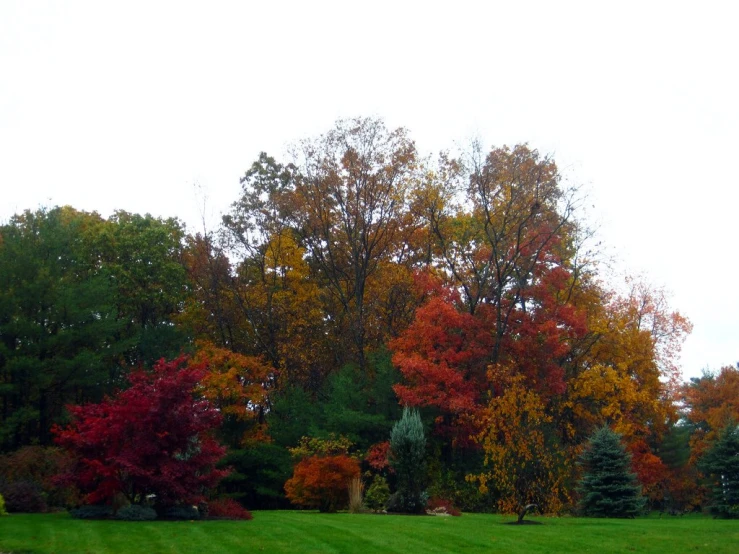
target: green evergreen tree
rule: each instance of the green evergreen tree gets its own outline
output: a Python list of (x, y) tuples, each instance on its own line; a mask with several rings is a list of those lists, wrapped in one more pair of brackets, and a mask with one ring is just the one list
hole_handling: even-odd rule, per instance
[(711, 480), (713, 484), (713, 494), (711, 510), (715, 516), (727, 518), (739, 518), (739, 427), (732, 423), (722, 431), (717, 441), (703, 457), (698, 466)]
[(425, 508), (426, 501), (424, 489), (425, 481), (425, 457), (426, 441), (421, 420), (417, 411), (404, 408), (402, 417), (394, 426), (391, 432), (390, 446), (391, 452), (391, 464), (396, 473), (397, 485), (395, 500), (388, 510), (412, 513), (421, 513)]
[(622, 444), (619, 435), (605, 425), (594, 433), (579, 461), (585, 471), (578, 488), (581, 497), (579, 506), (582, 515), (596, 517), (615, 517), (626, 518), (633, 517), (642, 512), (646, 500), (641, 494), (641, 488), (636, 476), (631, 469), (631, 457)]

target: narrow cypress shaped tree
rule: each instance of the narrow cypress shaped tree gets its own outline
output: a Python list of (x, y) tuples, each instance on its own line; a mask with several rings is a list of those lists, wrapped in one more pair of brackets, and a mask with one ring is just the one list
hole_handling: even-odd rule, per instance
[(581, 496), (579, 508), (584, 516), (631, 518), (642, 512), (646, 500), (641, 494), (641, 487), (630, 466), (631, 457), (622, 444), (619, 435), (605, 425), (594, 433), (579, 462), (584, 467), (584, 474), (579, 484), (578, 491)]
[(417, 411), (404, 408), (402, 418), (394, 426), (391, 432), (390, 446), (392, 455), (391, 464), (397, 475), (397, 511), (412, 513), (422, 513), (426, 503), (424, 496), (425, 472), (425, 453), (426, 441), (421, 420)]
[(712, 481), (713, 489), (711, 512), (716, 516), (726, 518), (739, 518), (739, 429), (733, 422), (722, 431), (717, 441), (703, 457), (698, 466)]

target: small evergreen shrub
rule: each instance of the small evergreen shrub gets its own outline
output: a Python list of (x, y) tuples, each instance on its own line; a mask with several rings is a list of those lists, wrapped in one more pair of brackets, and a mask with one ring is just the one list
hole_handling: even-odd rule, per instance
[(8, 513), (5, 506), (5, 502), (3, 497), (4, 496), (0, 495), (0, 517), (8, 515)]
[(397, 478), (397, 490), (393, 505), (388, 505), (388, 511), (395, 511), (407, 513), (423, 513), (428, 499), (424, 491), (425, 477), (425, 456), (426, 440), (424, 434), (423, 425), (417, 411), (404, 408), (401, 420), (396, 423), (391, 432), (390, 446), (391, 452), (391, 465), (395, 471)]
[(116, 514), (116, 519), (127, 521), (150, 521), (157, 518), (156, 512), (152, 507), (143, 505), (131, 504), (120, 509)]
[(367, 508), (375, 512), (379, 512), (383, 511), (390, 496), (390, 490), (386, 479), (380, 475), (375, 475), (370, 486), (366, 491), (364, 501)]
[(163, 517), (167, 519), (186, 520), (197, 520), (201, 518), (201, 515), (197, 507), (190, 505), (178, 505), (176, 506), (172, 506), (163, 511)]
[(580, 494), (580, 511), (584, 516), (632, 518), (642, 513), (646, 500), (641, 493), (641, 486), (631, 468), (631, 457), (622, 444), (619, 435), (605, 425), (594, 433), (580, 459), (580, 464), (584, 469), (584, 474), (577, 489)]
[(84, 505), (69, 511), (71, 517), (78, 519), (107, 519), (113, 516), (112, 506), (100, 505)]
[(23, 481), (8, 482), (0, 483), (0, 494), (4, 497), (6, 510), (11, 513), (17, 512), (26, 513), (38, 513), (47, 511), (47, 504), (41, 487), (36, 482), (21, 480)]
[(222, 498), (209, 502), (208, 507), (208, 517), (212, 519), (224, 519), (245, 520), (249, 520), (253, 519), (252, 514), (245, 508), (235, 500), (227, 498)]

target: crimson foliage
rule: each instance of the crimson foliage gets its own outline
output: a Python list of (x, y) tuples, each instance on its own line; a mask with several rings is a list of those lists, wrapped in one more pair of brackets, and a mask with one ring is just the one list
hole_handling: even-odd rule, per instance
[(143, 503), (148, 495), (154, 495), (158, 506), (169, 506), (179, 503), (195, 504), (204, 500), (204, 492), (215, 485), (228, 472), (214, 468), (226, 450), (216, 442), (210, 432), (221, 423), (220, 413), (206, 400), (196, 396), (193, 392), (205, 373), (205, 365), (187, 365), (185, 357), (172, 361), (160, 360), (151, 371), (137, 370), (129, 374), (130, 388), (97, 404), (68, 407), (73, 419), (68, 427), (54, 429), (57, 443), (77, 456), (79, 461), (69, 476), (87, 495), (87, 501), (92, 504), (110, 502), (115, 495), (122, 493), (132, 503)]
[(212, 501), (208, 503), (208, 518), (223, 519), (250, 520), (254, 518), (250, 512), (235, 500), (228, 498), (220, 498)]

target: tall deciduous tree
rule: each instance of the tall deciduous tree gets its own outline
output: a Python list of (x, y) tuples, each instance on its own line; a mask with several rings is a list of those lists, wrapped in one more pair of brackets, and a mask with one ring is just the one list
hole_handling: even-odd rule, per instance
[(693, 378), (681, 388), (686, 408), (685, 413), (685, 418), (695, 426), (695, 430), (691, 438), (691, 459), (696, 462), (712, 443), (716, 441), (721, 430), (725, 428), (731, 422), (739, 421), (739, 369), (728, 366), (723, 368), (717, 373), (706, 372), (699, 378)]

